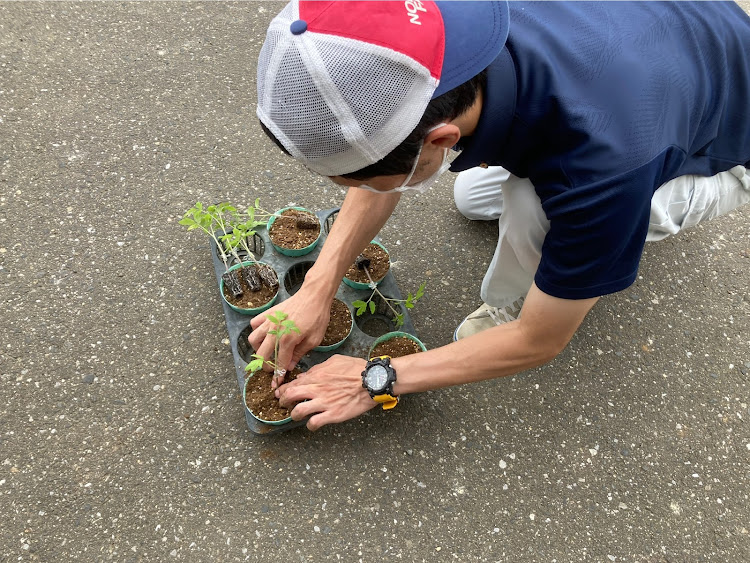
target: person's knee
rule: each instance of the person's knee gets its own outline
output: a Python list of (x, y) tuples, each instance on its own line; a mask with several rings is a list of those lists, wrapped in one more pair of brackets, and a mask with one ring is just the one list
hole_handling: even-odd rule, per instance
[(459, 173), (454, 183), (454, 198), (456, 206), (460, 213), (470, 220), (481, 220), (485, 218), (478, 208), (471, 194), (469, 179), (465, 176), (466, 172)]
[(493, 220), (499, 218), (502, 211), (502, 178), (495, 178), (484, 169), (478, 168), (472, 168), (458, 174), (454, 182), (454, 198), (457, 209), (469, 220)]

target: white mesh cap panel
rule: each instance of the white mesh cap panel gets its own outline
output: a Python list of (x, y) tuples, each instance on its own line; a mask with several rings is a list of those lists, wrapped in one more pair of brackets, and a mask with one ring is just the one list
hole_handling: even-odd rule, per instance
[(426, 69), (410, 58), (385, 48), (352, 40), (309, 32), (296, 36), (288, 31), (293, 12), (288, 6), (274, 21), (269, 29), (258, 63), (258, 116), (292, 155), (320, 174), (331, 176), (353, 172), (380, 160), (398, 145), (416, 126), (437, 84)]
[(349, 146), (342, 133), (337, 119), (325, 102), (310, 76), (295, 45), (290, 45), (283, 65), (279, 67), (272, 80), (271, 89), (271, 110), (268, 114), (275, 124), (293, 144), (294, 147), (304, 159), (312, 161), (345, 151)]
[(268, 101), (266, 97), (269, 90), (267, 86), (267, 77), (272, 76), (270, 66), (272, 57), (276, 52), (275, 48), (280, 35), (279, 31), (269, 28), (265, 41), (260, 53), (258, 62), (257, 83), (258, 106), (264, 106)]
[[(318, 42), (320, 53), (325, 61), (330, 80), (343, 98), (365, 137), (362, 141), (369, 147), (371, 153), (367, 162), (348, 171), (353, 171), (380, 160), (403, 141), (418, 123), (437, 84), (426, 69), (412, 59), (378, 46), (366, 43), (358, 43), (348, 39), (345, 44), (339, 37), (325, 37)], [(359, 48), (352, 49), (353, 44)]]

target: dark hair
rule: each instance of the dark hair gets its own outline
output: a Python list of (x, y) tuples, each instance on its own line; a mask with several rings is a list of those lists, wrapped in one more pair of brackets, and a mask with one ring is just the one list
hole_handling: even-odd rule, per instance
[[(381, 160), (360, 170), (341, 175), (342, 177), (355, 180), (365, 180), (378, 176), (408, 174), (412, 167), (422, 144), (430, 128), (444, 121), (454, 119), (468, 110), (475, 102), (479, 93), (485, 90), (488, 73), (484, 70), (468, 81), (430, 101), (419, 123), (403, 142)], [(276, 145), (289, 155), (288, 151), (265, 125), (261, 122), (261, 128)]]

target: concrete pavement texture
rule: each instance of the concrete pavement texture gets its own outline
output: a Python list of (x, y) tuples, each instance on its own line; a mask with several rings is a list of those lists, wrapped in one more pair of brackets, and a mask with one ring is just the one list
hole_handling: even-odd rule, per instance
[[(176, 224), (195, 201), (249, 204), (258, 196), (269, 210), (293, 203), (317, 210), (339, 206), (345, 192), (297, 166), (265, 138), (255, 118), (255, 65), (267, 24), (282, 4), (273, 2), (4, 2), (0, 4), (0, 298), (0, 561), (750, 561), (750, 444), (748, 382), (750, 370), (750, 211), (747, 207), (647, 248), (636, 284), (600, 300), (566, 350), (550, 364), (512, 377), (406, 397), (394, 412), (371, 411), (358, 419), (312, 433), (303, 428), (261, 439), (246, 426), (207, 241)], [(426, 196), (406, 196), (380, 236), (391, 252), (398, 285), (407, 292), (426, 280), (427, 293), (411, 316), (428, 349), (448, 344), (456, 324), (479, 304), (479, 285), (496, 243), (496, 225), (469, 223), (453, 207), (450, 173)]]

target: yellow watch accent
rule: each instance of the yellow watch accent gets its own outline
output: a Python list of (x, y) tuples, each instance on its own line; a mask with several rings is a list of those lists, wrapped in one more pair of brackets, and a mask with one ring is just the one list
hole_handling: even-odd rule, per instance
[(382, 405), (383, 410), (389, 410), (394, 408), (398, 404), (399, 400), (398, 396), (394, 396), (387, 394), (383, 394), (381, 395), (377, 395), (372, 397), (375, 402), (383, 404)]

